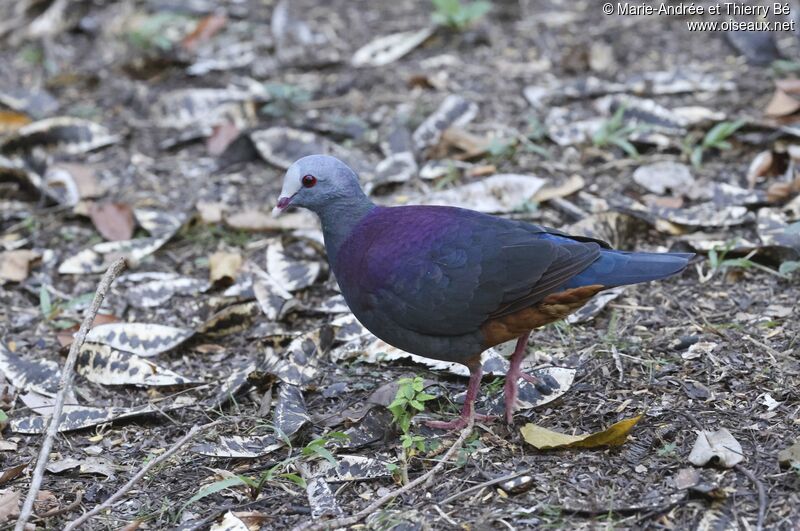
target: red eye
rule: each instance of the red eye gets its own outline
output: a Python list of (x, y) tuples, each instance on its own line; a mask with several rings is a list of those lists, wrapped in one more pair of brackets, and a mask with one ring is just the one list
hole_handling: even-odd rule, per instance
[(316, 184), (317, 180), (313, 175), (306, 175), (302, 177), (301, 181), (303, 186), (307, 188), (311, 188), (312, 187)]

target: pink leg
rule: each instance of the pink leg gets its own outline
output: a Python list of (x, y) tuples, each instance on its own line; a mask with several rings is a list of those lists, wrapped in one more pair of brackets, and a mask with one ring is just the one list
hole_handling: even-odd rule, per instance
[(510, 360), (510, 367), (506, 374), (504, 388), (505, 414), (506, 420), (508, 424), (512, 424), (514, 411), (516, 407), (518, 396), (518, 380), (521, 377), (529, 381), (536, 378), (526, 374), (521, 371), (521, 364), (524, 358), (525, 350), (527, 346), (527, 342), (531, 332), (530, 331), (519, 337), (513, 354)]
[(467, 392), (460, 416), (450, 421), (430, 421), (426, 422), (427, 426), (435, 429), (458, 430), (463, 429), (469, 422), (470, 418), (474, 416), (476, 420), (489, 420), (493, 417), (486, 415), (474, 414), (474, 403), (479, 393), (482, 374), (482, 366), (479, 361), (470, 368), (470, 377)]

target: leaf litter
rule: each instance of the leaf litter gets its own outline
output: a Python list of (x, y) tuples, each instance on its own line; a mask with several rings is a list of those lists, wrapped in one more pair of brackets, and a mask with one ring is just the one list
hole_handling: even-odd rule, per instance
[[(347, 159), (361, 174), (367, 191), (382, 205), (437, 201), (507, 215), (610, 240), (625, 249), (700, 250), (723, 272), (698, 288), (693, 271), (664, 285), (609, 290), (564, 322), (538, 331), (525, 370), (546, 380), (543, 387), (522, 383), (523, 413), (561, 433), (576, 433), (646, 408), (655, 426), (640, 426), (631, 441), (614, 452), (584, 454), (592, 474), (581, 473), (558, 453), (558, 468), (528, 460), (521, 437), (499, 425), (494, 436), (481, 431), (440, 485), (442, 498), (468, 478), (477, 459), (486, 479), (531, 466), (517, 484), (499, 483), (504, 492), (527, 504), (534, 495), (576, 527), (599, 514), (627, 526), (626, 515), (667, 514), (676, 527), (730, 521), (730, 494), (742, 500), (740, 518), (755, 520), (754, 488), (732, 470), (721, 480), (698, 479), (689, 489), (703, 497), (690, 502), (662, 488), (661, 479), (684, 465), (694, 438), (686, 424), (668, 412), (683, 408), (728, 426), (732, 435), (781, 463), (796, 434), (783, 418), (793, 399), (792, 338), (798, 215), (795, 85), (791, 75), (774, 83), (762, 72), (748, 79), (730, 68), (716, 40), (701, 48), (717, 55), (712, 70), (697, 62), (699, 48), (677, 52), (689, 39), (671, 40), (664, 50), (688, 60), (679, 68), (658, 61), (659, 49), (630, 73), (619, 67), (638, 61), (624, 51), (652, 49), (630, 32), (618, 32), (600, 16), (591, 35), (550, 34), (563, 58), (541, 48), (541, 61), (519, 54), (515, 32), (494, 14), (462, 33), (431, 29), (418, 15), (352, 24), (359, 10), (338, 13), (281, 2), (268, 8), (265, 31), (255, 31), (245, 2), (212, 11), (202, 7), (177, 15), (155, 5), (128, 20), (109, 6), (90, 6), (88, 19), (36, 17), (37, 10), (15, 13), (11, 36), (53, 34), (65, 47), (47, 60), (68, 71), (75, 38), (87, 38), (126, 63), (118, 76), (49, 77), (48, 87), (2, 88), (0, 124), (3, 254), (17, 251), (2, 291), (2, 368), (10, 383), (9, 430), (41, 432), (59, 376), (58, 338), (70, 339), (77, 313), (66, 305), (92, 288), (93, 276), (120, 254), (138, 268), (118, 281), (103, 312), (122, 322), (96, 326), (75, 394), (69, 397), (65, 430), (91, 428), (115, 463), (137, 461), (181, 436), (183, 427), (214, 411), (232, 421), (205, 445), (206, 456), (279, 459), (339, 426), (350, 438), (333, 444), (337, 466), (323, 459), (309, 467), (307, 502), (293, 486), (267, 482), (257, 502), (274, 524), (289, 527), (306, 518), (266, 501), (276, 493), (318, 514), (351, 514), (389, 486), (397, 435), (380, 394), (392, 393), (386, 382), (409, 372), (425, 373), (442, 409), (463, 390), (464, 367), (408, 357), (367, 334), (347, 310), (319, 250), (322, 237), (315, 219), (302, 211), (274, 220), (268, 215), (283, 168), (300, 156), (321, 150)], [(715, 124), (751, 114), (769, 110), (727, 139), (733, 149), (706, 148), (699, 168), (686, 155)], [(625, 159), (615, 147), (596, 147), (593, 136), (619, 110), (639, 159)], [(507, 512), (489, 488), (483, 505), (522, 526), (553, 525), (549, 510)], [(200, 482), (194, 465), (150, 484), (159, 497)], [(503, 407), (496, 377), (486, 376), (482, 412)], [(507, 345), (483, 359), (488, 375), (502, 375), (507, 367)], [(292, 436), (293, 449), (256, 419), (266, 405), (274, 425)], [(605, 497), (599, 477), (642, 480)], [(208, 508), (186, 510), (186, 521), (211, 516), (224, 498), (208, 496)], [(456, 504), (447, 517), (466, 524), (477, 517), (473, 508)], [(98, 205), (131, 205), (129, 212), (100, 221)], [(771, 523), (792, 516), (791, 506), (771, 499)], [(773, 493), (786, 490), (785, 481), (753, 470)], [(197, 223), (185, 213), (203, 204), (218, 205)], [(54, 300), (43, 316), (38, 298), (43, 283)], [(522, 14), (514, 24), (535, 25), (537, 36), (552, 30)], [(137, 516), (119, 505), (110, 517), (132, 522)], [(229, 463), (239, 474), (259, 474), (256, 465)], [(407, 462), (412, 476), (428, 467), (423, 457)], [(228, 510), (218, 513), (233, 525), (250, 521)], [(73, 93), (92, 94), (92, 108), (78, 106)], [(422, 499), (425, 489), (399, 501), (402, 510)], [(75, 477), (46, 478), (65, 492)], [(354, 490), (338, 491), (334, 483), (364, 479)], [(416, 514), (442, 524), (441, 516), (422, 507)], [(546, 20), (577, 16), (568, 6)], [(82, 446), (89, 431), (64, 436)], [(756, 416), (739, 410), (739, 403), (754, 404)], [(10, 59), (12, 70), (35, 68)], [(112, 485), (132, 472), (117, 469)], [(28, 440), (17, 437), (13, 443), (26, 451)], [(172, 392), (186, 400), (163, 401)], [(363, 66), (354, 74), (348, 58)], [(33, 54), (12, 44), (12, 53)], [(90, 29), (100, 19), (103, 32)]]

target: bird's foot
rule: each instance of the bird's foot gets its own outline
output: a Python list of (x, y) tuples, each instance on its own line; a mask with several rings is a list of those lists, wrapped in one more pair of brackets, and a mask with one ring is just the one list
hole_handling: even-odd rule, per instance
[[(451, 431), (459, 431), (466, 427), (469, 423), (469, 417), (462, 415), (450, 421), (426, 421), (425, 424), (429, 428), (446, 430)], [(490, 422), (496, 419), (497, 417), (490, 415), (476, 414), (474, 416), (474, 420), (480, 422)]]

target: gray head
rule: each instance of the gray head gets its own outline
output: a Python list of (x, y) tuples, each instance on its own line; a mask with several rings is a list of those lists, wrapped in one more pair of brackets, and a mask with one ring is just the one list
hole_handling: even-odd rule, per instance
[(295, 206), (307, 208), (319, 214), (328, 206), (333, 205), (345, 204), (364, 197), (358, 178), (354, 171), (341, 161), (334, 157), (325, 155), (310, 155), (302, 158), (293, 163), (285, 174), (281, 193), (277, 205), (273, 210), (273, 216), (277, 216), (289, 206)]

